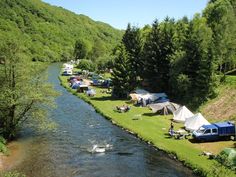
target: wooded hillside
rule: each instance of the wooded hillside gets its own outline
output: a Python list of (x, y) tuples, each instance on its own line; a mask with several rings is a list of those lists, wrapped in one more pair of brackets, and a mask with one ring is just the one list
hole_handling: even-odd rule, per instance
[(49, 5), (39, 0), (0, 0), (0, 37), (1, 41), (9, 37), (20, 37), (26, 41), (29, 54), (31, 55), (33, 60), (40, 61), (57, 61), (61, 59), (70, 59), (73, 54), (75, 42), (76, 41), (81, 39), (86, 41), (91, 54), (96, 52), (97, 55), (93, 57), (99, 57), (108, 53), (120, 40), (122, 35), (122, 31), (114, 29), (113, 27), (101, 22), (95, 22), (88, 17), (83, 15), (78, 15), (62, 8)]

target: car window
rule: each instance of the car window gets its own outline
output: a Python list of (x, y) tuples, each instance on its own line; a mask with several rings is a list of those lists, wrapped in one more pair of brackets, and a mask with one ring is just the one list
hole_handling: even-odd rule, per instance
[(204, 134), (208, 134), (212, 132), (210, 131), (212, 130), (208, 129), (204, 132)]
[(212, 133), (217, 133), (217, 129), (212, 129)]

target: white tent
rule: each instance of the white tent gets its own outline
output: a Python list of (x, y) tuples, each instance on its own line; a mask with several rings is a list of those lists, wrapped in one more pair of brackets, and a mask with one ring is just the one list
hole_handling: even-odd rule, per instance
[(191, 117), (186, 119), (185, 124), (185, 129), (191, 131), (197, 130), (198, 129), (203, 125), (209, 125), (210, 123), (203, 117), (201, 113), (199, 113), (195, 114), (195, 115)]
[(173, 113), (174, 115), (173, 120), (176, 122), (185, 122), (186, 119), (190, 117), (194, 116), (194, 115), (189, 109), (184, 106), (181, 107), (177, 110), (174, 112)]

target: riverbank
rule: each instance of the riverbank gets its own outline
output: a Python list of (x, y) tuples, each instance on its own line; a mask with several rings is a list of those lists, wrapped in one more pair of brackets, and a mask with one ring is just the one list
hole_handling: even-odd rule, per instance
[(7, 145), (8, 151), (8, 155), (0, 153), (0, 176), (2, 172), (6, 172), (10, 170), (16, 166), (21, 162), (24, 157), (26, 152), (25, 152), (23, 144), (16, 142), (18, 141), (14, 141), (8, 144)]
[[(223, 167), (214, 160), (207, 159), (209, 157), (199, 155), (204, 151), (211, 152), (216, 154), (220, 151), (225, 147), (233, 147), (233, 141), (227, 141), (207, 143), (194, 143), (187, 139), (181, 140), (176, 140), (168, 137), (168, 129), (170, 125), (170, 120), (173, 116), (159, 116), (155, 115), (147, 108), (135, 107), (130, 104), (131, 108), (129, 112), (125, 113), (121, 113), (114, 111), (116, 106), (120, 106), (124, 104), (129, 104), (129, 100), (119, 100), (113, 99), (110, 95), (105, 93), (103, 89), (99, 88), (95, 88), (97, 93), (94, 97), (88, 97), (82, 93), (78, 93), (74, 90), (70, 89), (67, 82), (67, 77), (60, 76), (60, 80), (62, 85), (68, 89), (68, 91), (81, 98), (92, 105), (93, 105), (97, 112), (101, 113), (105, 117), (110, 120), (115, 124), (134, 134), (141, 139), (145, 141), (150, 143), (159, 149), (164, 151), (176, 158), (180, 161), (186, 166), (192, 169), (197, 174), (203, 176), (212, 176), (215, 174), (231, 176), (236, 176), (233, 172)], [(181, 128), (184, 125), (180, 124), (175, 124), (175, 129)]]

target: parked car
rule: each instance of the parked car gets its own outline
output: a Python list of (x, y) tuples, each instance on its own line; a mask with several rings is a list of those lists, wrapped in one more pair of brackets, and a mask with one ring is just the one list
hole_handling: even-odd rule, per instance
[(214, 141), (221, 140), (230, 139), (231, 136), (233, 136), (235, 140), (235, 124), (234, 124), (230, 122), (221, 122), (219, 123), (214, 123), (209, 125), (205, 125), (201, 126), (198, 130), (193, 132), (193, 138), (200, 141)]

